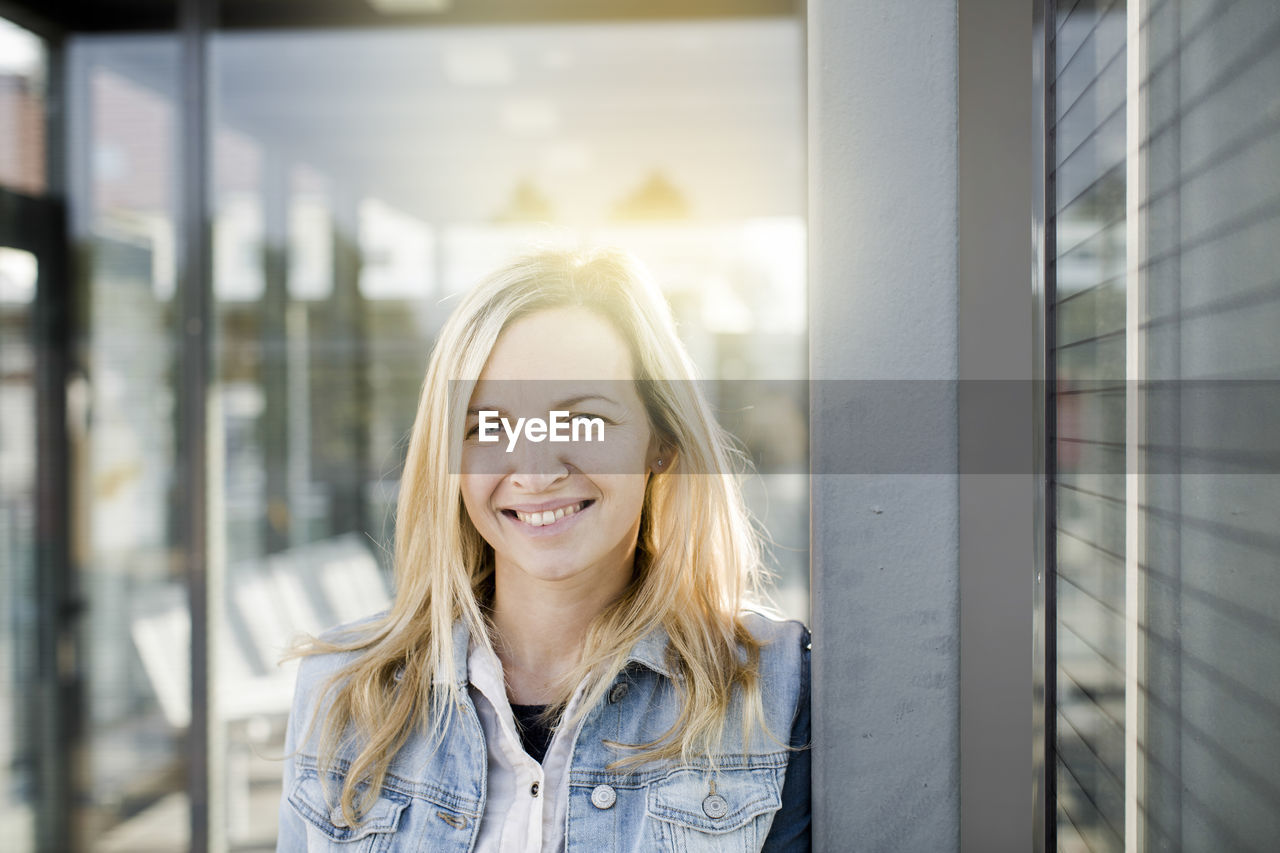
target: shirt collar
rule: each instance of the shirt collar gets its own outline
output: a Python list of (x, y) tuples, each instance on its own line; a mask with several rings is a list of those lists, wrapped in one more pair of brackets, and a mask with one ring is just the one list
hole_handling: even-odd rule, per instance
[(468, 656), (470, 641), (470, 632), (464, 619), (459, 618), (454, 621), (452, 633), (454, 673), (455, 681), (461, 689), (465, 690), (468, 683)]
[[(629, 653), (626, 661), (638, 663), (671, 680), (683, 680), (683, 674), (674, 671), (667, 660), (667, 650), (669, 643), (669, 635), (663, 626), (657, 625), (640, 638)], [(458, 685), (464, 690), (469, 682), (468, 664), (471, 639), (470, 632), (464, 620), (458, 618), (454, 623), (452, 635), (454, 670)]]

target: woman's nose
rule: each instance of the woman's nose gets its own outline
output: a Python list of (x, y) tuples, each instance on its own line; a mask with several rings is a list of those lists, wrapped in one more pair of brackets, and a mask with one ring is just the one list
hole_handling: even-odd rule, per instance
[(531, 492), (538, 492), (547, 490), (557, 482), (569, 475), (569, 468), (562, 456), (563, 445), (544, 440), (539, 442), (531, 440), (526, 436), (513, 447), (513, 470), (511, 476), (513, 484)]

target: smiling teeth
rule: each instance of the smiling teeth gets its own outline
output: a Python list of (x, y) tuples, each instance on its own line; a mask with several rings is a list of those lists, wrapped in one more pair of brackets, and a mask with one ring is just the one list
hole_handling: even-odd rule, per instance
[(579, 503), (559, 508), (553, 511), (549, 510), (541, 512), (529, 513), (515, 511), (518, 518), (529, 525), (537, 527), (549, 525), (562, 518), (573, 514), (581, 509), (583, 503)]

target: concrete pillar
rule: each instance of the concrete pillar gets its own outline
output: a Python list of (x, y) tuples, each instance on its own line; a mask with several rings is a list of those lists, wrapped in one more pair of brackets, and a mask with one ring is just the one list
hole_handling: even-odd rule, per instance
[[(885, 3), (878, 0), (813, 0), (808, 7), (810, 151), (810, 291), (813, 614), (814, 629), (814, 849), (821, 851), (908, 850), (957, 850), (960, 817), (957, 413), (952, 398), (958, 373), (957, 202), (958, 28), (956, 0)], [(934, 394), (927, 419), (900, 425), (902, 436), (859, 434), (850, 425), (866, 390)], [(930, 464), (913, 473), (850, 471), (845, 454), (859, 443), (899, 440), (931, 446)]]
[(1020, 0), (922, 0), (889, 4), (867, 0), (816, 0), (809, 4), (810, 298), (814, 671), (814, 850), (825, 851), (904, 850), (1020, 851), (1032, 847), (1034, 497), (1033, 458), (1034, 366), (1032, 278), (1032, 6)]

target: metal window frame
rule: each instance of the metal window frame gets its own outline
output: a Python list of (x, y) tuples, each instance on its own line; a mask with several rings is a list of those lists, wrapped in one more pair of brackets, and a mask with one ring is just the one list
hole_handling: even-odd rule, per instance
[(1033, 100), (1026, 73), (1032, 57), (1033, 16), (1023, 0), (959, 2), (958, 59), (957, 232), (958, 500), (960, 851), (1025, 850), (1034, 832), (1028, 784), (1035, 728), (1030, 709), (1034, 694), (1027, 615), (1034, 602), (1035, 509), (1034, 443), (1035, 367), (1034, 303), (1026, 272), (1034, 254), (1027, 234), (1028, 200), (1033, 193)]
[[(32, 760), (25, 770), (31, 775), (35, 843), (39, 850), (68, 850), (72, 837), (72, 803), (67, 794), (73, 782), (73, 755), (65, 748), (77, 731), (82, 679), (76, 655), (75, 633), (81, 608), (71, 567), (71, 507), (67, 387), (71, 374), (73, 303), (69, 297), (71, 282), (67, 269), (66, 207), (58, 197), (31, 197), (0, 188), (0, 244), (35, 254), (38, 264), (36, 294), (30, 310), (29, 344), (34, 351), (35, 445), (33, 601), (24, 603), (34, 613), (31, 668), (36, 690), (13, 698), (28, 705), (24, 713), (31, 726)], [(57, 139), (50, 139), (49, 151), (57, 151)]]
[(1057, 204), (1049, 174), (1054, 155), (1052, 134), (1048, 133), (1048, 121), (1054, 110), (1051, 74), (1055, 65), (1053, 31), (1057, 0), (1032, 0), (1033, 30), (1033, 129), (1032, 140), (1034, 176), (1031, 218), (1035, 246), (1032, 273), (1034, 312), (1036, 395), (1033, 430), (1035, 454), (1035, 586), (1034, 591), (1033, 712), (1035, 737), (1033, 745), (1033, 849), (1038, 853), (1057, 849), (1056, 816), (1056, 640), (1053, 628), (1056, 622), (1056, 535), (1053, 520), (1056, 516), (1054, 429), (1056, 409), (1055, 325), (1051, 317), (1056, 295), (1055, 253), (1056, 241), (1049, 214)]
[(217, 577), (211, 566), (208, 524), (210, 477), (209, 403), (213, 335), (212, 246), (207, 177), (210, 166), (207, 43), (216, 13), (216, 0), (180, 0), (178, 7), (178, 36), (181, 47), (182, 88), (184, 96), (179, 120), (183, 155), (180, 165), (180, 230), (183, 245), (179, 253), (177, 353), (183, 382), (179, 397), (179, 459), (181, 538), (190, 613), (190, 676), (191, 716), (186, 743), (187, 762), (186, 773), (191, 853), (222, 848), (211, 836), (220, 832), (224, 822), (216, 819), (219, 812), (218, 757), (216, 730), (210, 715), (210, 677), (213, 672), (211, 627), (216, 625)]

